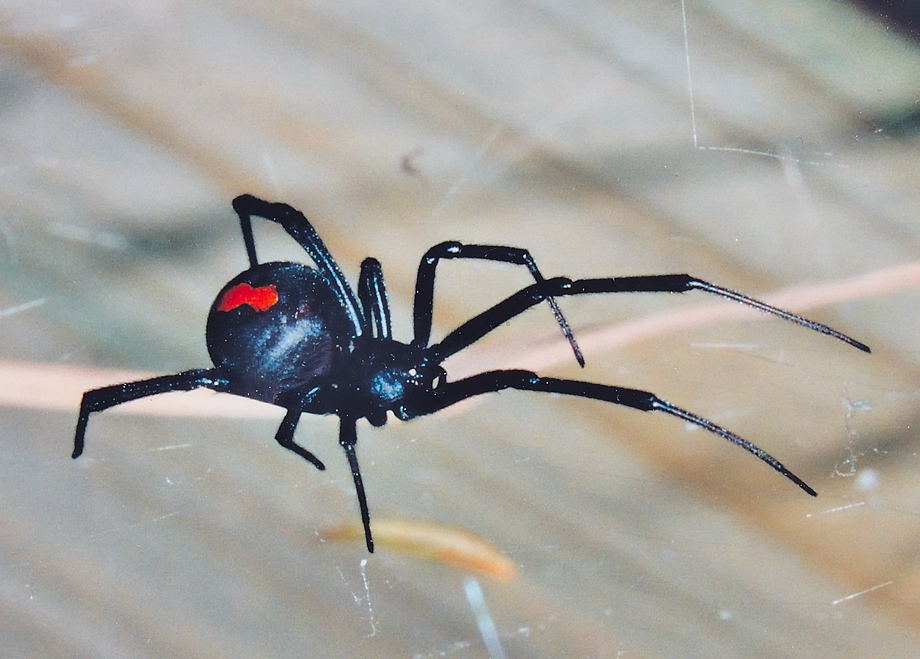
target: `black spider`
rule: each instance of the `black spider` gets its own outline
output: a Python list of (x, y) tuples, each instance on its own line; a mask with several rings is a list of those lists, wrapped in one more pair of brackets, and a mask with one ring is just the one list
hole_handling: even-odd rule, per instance
[[(420, 260), (414, 299), (414, 338), (409, 344), (392, 339), (388, 299), (379, 262), (371, 257), (362, 261), (357, 297), (317, 233), (303, 214), (286, 204), (268, 202), (245, 194), (233, 200), (251, 266), (225, 285), (210, 308), (205, 338), (215, 368), (199, 369), (92, 390), (83, 395), (75, 436), (74, 458), (81, 456), (89, 414), (132, 400), (165, 392), (203, 387), (272, 403), (288, 410), (275, 436), (277, 442), (322, 470), (325, 464), (292, 439), (301, 414), (337, 414), (340, 419), (339, 442), (345, 452), (354, 480), (368, 551), (373, 551), (368, 508), (356, 454), (356, 421), (365, 417), (372, 426), (383, 426), (390, 410), (402, 421), (430, 414), (470, 397), (507, 388), (558, 393), (605, 401), (646, 411), (658, 410), (676, 416), (716, 434), (750, 452), (814, 497), (817, 492), (767, 452), (712, 422), (666, 402), (650, 392), (573, 380), (545, 377), (523, 370), (493, 370), (451, 383), (440, 363), (532, 306), (547, 301), (580, 366), (585, 362), (570, 328), (554, 298), (593, 293), (704, 291), (729, 298), (836, 338), (869, 353), (865, 345), (826, 326), (685, 274), (654, 275), (572, 280), (565, 278), (544, 279), (527, 249), (445, 242), (430, 248)], [(526, 266), (536, 281), (454, 329), (441, 341), (430, 346), (435, 269), (440, 259), (486, 259)], [(278, 223), (309, 253), (317, 268), (289, 262), (257, 263), (250, 217), (259, 216)]]

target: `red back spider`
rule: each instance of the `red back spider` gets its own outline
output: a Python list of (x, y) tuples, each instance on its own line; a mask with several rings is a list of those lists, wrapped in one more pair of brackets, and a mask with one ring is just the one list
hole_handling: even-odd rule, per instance
[[(392, 339), (388, 298), (379, 261), (369, 257), (362, 262), (356, 295), (307, 217), (286, 204), (267, 202), (250, 195), (241, 195), (232, 202), (239, 217), (250, 267), (225, 285), (210, 308), (206, 331), (207, 347), (215, 366), (87, 391), (82, 398), (75, 434), (74, 459), (82, 455), (88, 415), (122, 403), (169, 391), (203, 387), (272, 403), (287, 410), (274, 439), (321, 470), (326, 467), (315, 455), (294, 442), (294, 432), (302, 413), (339, 415), (339, 443), (345, 452), (354, 480), (368, 551), (373, 550), (368, 508), (356, 452), (356, 421), (365, 417), (372, 426), (383, 426), (390, 410), (402, 421), (429, 414), (468, 398), (509, 388), (571, 395), (622, 405), (645, 411), (662, 411), (697, 425), (745, 449), (813, 496), (817, 492), (771, 455), (750, 442), (704, 418), (666, 402), (650, 392), (574, 380), (545, 377), (523, 370), (492, 370), (451, 383), (440, 363), (529, 308), (547, 301), (579, 364), (585, 363), (572, 332), (554, 298), (596, 293), (703, 291), (728, 298), (834, 337), (868, 353), (869, 347), (831, 328), (686, 274), (616, 277), (572, 280), (561, 277), (544, 279), (527, 249), (446, 242), (431, 247), (420, 260), (414, 300), (414, 338), (409, 344)], [(536, 281), (451, 331), (441, 342), (430, 345), (435, 271), (440, 259), (482, 259), (526, 266)], [(310, 255), (316, 268), (289, 262), (258, 263), (251, 225), (252, 215), (279, 223)]]

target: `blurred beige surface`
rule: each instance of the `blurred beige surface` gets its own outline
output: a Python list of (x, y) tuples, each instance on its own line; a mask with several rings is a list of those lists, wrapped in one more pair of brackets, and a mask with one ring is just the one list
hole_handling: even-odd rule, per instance
[[(745, 1), (384, 3), (358, 2), (11, 2), (0, 3), (0, 305), (3, 415), (0, 419), (0, 653), (4, 656), (487, 656), (484, 633), (461, 570), (383, 550), (369, 557), (360, 544), (321, 542), (319, 529), (357, 519), (353, 490), (331, 418), (304, 417), (296, 437), (330, 465), (322, 474), (274, 444), (280, 410), (207, 415), (174, 393), (166, 411), (127, 406), (92, 418), (85, 458), (69, 460), (79, 387), (112, 384), (122, 372), (167, 373), (208, 364), (202, 331), (214, 292), (247, 264), (230, 200), (243, 191), (290, 203), (308, 214), (352, 281), (366, 254), (383, 261), (399, 336), (409, 338), (415, 267), (427, 246), (448, 239), (529, 247), (547, 277), (685, 272), (762, 297), (778, 291), (810, 315), (872, 345), (872, 356), (776, 319), (723, 315), (729, 303), (692, 295), (602, 296), (561, 301), (589, 359), (584, 372), (568, 357), (548, 310), (536, 308), (448, 363), (452, 378), (505, 365), (649, 390), (732, 429), (776, 455), (820, 492), (813, 500), (747, 454), (674, 419), (582, 400), (508, 392), (433, 417), (358, 431), (371, 513), (468, 529), (501, 549), (518, 567), (509, 584), (476, 577), (506, 656), (910, 656), (920, 611), (917, 334), (920, 182), (916, 110), (920, 57), (916, 45), (842, 3), (818, 0), (759, 3)], [(469, 262), (443, 265), (436, 297), (436, 337), (529, 281), (512, 266)], [(256, 226), (261, 256), (306, 260), (282, 233), (266, 223)], [(19, 396), (38, 372), (48, 396), (35, 405)]]

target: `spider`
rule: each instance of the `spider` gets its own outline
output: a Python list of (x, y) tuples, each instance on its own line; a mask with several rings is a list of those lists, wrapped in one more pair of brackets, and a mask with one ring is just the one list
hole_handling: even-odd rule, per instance
[[(368, 506), (356, 452), (356, 422), (363, 417), (374, 427), (386, 424), (388, 411), (403, 421), (438, 411), (473, 396), (508, 389), (556, 393), (608, 402), (641, 410), (665, 412), (707, 430), (750, 452), (813, 497), (817, 492), (763, 449), (709, 420), (674, 405), (647, 391), (540, 375), (526, 370), (493, 370), (452, 382), (439, 364), (529, 308), (547, 302), (578, 363), (584, 367), (585, 359), (555, 299), (564, 296), (604, 293), (702, 291), (730, 299), (836, 338), (868, 353), (869, 347), (831, 328), (687, 274), (673, 274), (586, 279), (544, 278), (527, 249), (446, 241), (430, 248), (419, 261), (414, 300), (414, 338), (408, 344), (392, 338), (389, 304), (380, 262), (368, 256), (361, 264), (356, 295), (317, 232), (302, 213), (287, 204), (269, 202), (244, 194), (232, 201), (239, 219), (250, 267), (227, 282), (210, 308), (206, 329), (206, 344), (214, 366), (86, 391), (81, 400), (72, 458), (81, 456), (89, 415), (125, 402), (171, 391), (205, 388), (271, 403), (287, 410), (274, 439), (322, 471), (323, 462), (293, 440), (301, 414), (336, 414), (340, 419), (339, 440), (352, 474), (368, 551), (374, 551)], [(457, 327), (438, 343), (430, 344), (436, 266), (443, 259), (479, 259), (526, 266), (535, 281)], [(278, 223), (313, 259), (315, 267), (289, 262), (258, 262), (252, 228), (253, 215)]]

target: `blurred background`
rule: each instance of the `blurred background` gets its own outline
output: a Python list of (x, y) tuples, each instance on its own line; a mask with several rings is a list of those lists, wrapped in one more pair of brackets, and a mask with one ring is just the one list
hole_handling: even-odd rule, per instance
[[(909, 656), (916, 650), (920, 597), (918, 454), (920, 254), (919, 51), (908, 6), (817, 0), (749, 0), (387, 2), (28, 2), (0, 1), (0, 573), (0, 653), (4, 656), (388, 657)], [(575, 364), (547, 308), (537, 307), (447, 363), (452, 378), (505, 366), (643, 389), (728, 427), (777, 456), (821, 493), (814, 500), (747, 453), (673, 418), (573, 398), (516, 392), (488, 396), (432, 417), (375, 429), (359, 424), (359, 448), (372, 515), (465, 529), (498, 549), (517, 569), (507, 582), (383, 546), (371, 557), (359, 541), (324, 541), (323, 529), (358, 520), (353, 488), (332, 418), (304, 417), (296, 438), (330, 466), (320, 473), (272, 441), (282, 410), (214, 393), (169, 394), (93, 416), (82, 460), (69, 459), (80, 392), (88, 388), (209, 365), (203, 325), (214, 294), (247, 263), (231, 199), (244, 191), (291, 204), (307, 213), (354, 284), (361, 259), (371, 254), (384, 263), (398, 337), (410, 339), (415, 268), (427, 247), (444, 240), (528, 247), (546, 276), (586, 277), (686, 272), (800, 311), (872, 345), (871, 356), (794, 325), (697, 294), (600, 296), (560, 300), (588, 358), (584, 371)], [(523, 268), (485, 262), (447, 262), (439, 269), (434, 339), (530, 281)], [(277, 226), (256, 224), (260, 258), (309, 261)]]

